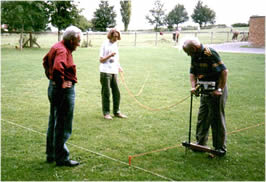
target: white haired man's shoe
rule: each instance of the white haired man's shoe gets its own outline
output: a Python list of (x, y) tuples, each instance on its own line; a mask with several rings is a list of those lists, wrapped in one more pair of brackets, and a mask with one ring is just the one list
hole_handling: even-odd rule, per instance
[(127, 116), (123, 114), (119, 113), (113, 115), (116, 117), (121, 118), (127, 118)]

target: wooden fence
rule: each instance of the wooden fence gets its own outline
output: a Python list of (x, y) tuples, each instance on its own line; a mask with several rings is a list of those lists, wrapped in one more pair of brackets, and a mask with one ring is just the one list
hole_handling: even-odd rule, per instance
[[(176, 46), (177, 44), (173, 39), (173, 32), (164, 32), (161, 34), (158, 32), (121, 32), (121, 39), (119, 42), (119, 46)], [(179, 40), (191, 37), (197, 37), (202, 43), (207, 44), (214, 44), (228, 42), (232, 42), (232, 33), (229, 31), (215, 31), (217, 32), (211, 31), (183, 31), (180, 33)], [(30, 32), (26, 32), (21, 36), (19, 32), (5, 33), (1, 32), (1, 47), (20, 47), (20, 44), (28, 40), (30, 36)], [(106, 38), (107, 32), (84, 32), (81, 44), (82, 47), (99, 47)], [(38, 45), (43, 48), (48, 48), (58, 41), (58, 37), (57, 32), (40, 32), (32, 34), (32, 36)], [(242, 31), (235, 41), (239, 41), (248, 35), (248, 32)], [(21, 42), (21, 37), (24, 39)]]

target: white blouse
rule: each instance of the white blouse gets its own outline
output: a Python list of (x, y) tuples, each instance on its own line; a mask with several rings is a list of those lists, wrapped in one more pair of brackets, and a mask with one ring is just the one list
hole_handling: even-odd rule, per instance
[(110, 42), (110, 40), (106, 40), (102, 45), (100, 51), (100, 57), (105, 57), (114, 52), (116, 53), (116, 55), (110, 58), (105, 62), (104, 63), (100, 63), (99, 69), (100, 71), (101, 72), (113, 74), (118, 74), (119, 69), (120, 65), (119, 60), (119, 54), (118, 49), (117, 42), (113, 43)]

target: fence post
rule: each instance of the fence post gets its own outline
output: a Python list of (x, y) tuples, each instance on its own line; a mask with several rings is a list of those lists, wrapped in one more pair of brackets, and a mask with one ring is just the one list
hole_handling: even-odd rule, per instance
[(20, 37), (20, 42), (19, 40), (20, 44), (20, 51), (22, 51), (22, 48), (23, 44), (22, 46), (23, 42), (22, 37), (23, 39), (22, 35), (23, 37), (23, 32), (21, 30)]
[(213, 32), (211, 32), (211, 45), (213, 41)]
[(135, 37), (134, 46), (136, 47), (137, 34), (135, 31)]
[(157, 46), (158, 34), (158, 32), (156, 32), (156, 35), (155, 46)]
[(227, 42), (229, 42), (229, 32), (227, 32)]
[(88, 45), (89, 41), (88, 43), (88, 31), (86, 32), (86, 36), (87, 42), (86, 47), (88, 47), (89, 43)]

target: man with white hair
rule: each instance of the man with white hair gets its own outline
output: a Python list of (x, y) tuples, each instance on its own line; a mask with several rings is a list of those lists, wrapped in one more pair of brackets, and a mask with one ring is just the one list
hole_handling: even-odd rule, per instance
[(74, 26), (69, 26), (65, 31), (63, 35), (63, 40), (53, 45), (50, 50), (43, 59), (43, 64), (47, 78), (49, 79), (48, 93), (48, 97), (50, 102), (50, 113), (47, 133), (46, 154), (46, 160), (48, 163), (52, 163), (55, 161), (57, 166), (70, 166), (70, 167), (79, 165), (79, 162), (69, 159), (69, 151), (66, 145), (66, 142), (70, 136), (72, 132), (72, 124), (74, 107), (75, 99), (75, 83), (77, 83), (76, 70), (76, 66), (73, 61), (72, 54), (80, 44), (81, 30)]
[(195, 39), (196, 40), (186, 40), (183, 45), (183, 49), (191, 58), (190, 76), (191, 86), (191, 90), (192, 94), (196, 94), (196, 84), (203, 84), (214, 83), (214, 86), (210, 89), (204, 88), (201, 94), (200, 103), (196, 133), (197, 144), (202, 145), (206, 145), (207, 143), (209, 129), (211, 125), (212, 131), (212, 135), (213, 145), (216, 151), (223, 157), (226, 153), (226, 132), (225, 113), (224, 111), (227, 98), (227, 89), (226, 85), (227, 79), (227, 74), (228, 70), (218, 54), (214, 49), (203, 46), (199, 41)]

